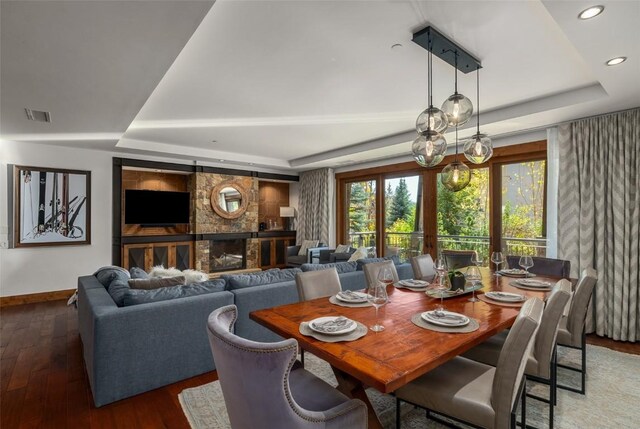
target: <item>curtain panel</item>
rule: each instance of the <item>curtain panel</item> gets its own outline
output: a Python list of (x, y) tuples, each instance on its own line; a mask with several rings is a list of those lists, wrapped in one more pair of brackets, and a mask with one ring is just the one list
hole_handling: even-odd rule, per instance
[(597, 270), (598, 280), (592, 300), (592, 309), (587, 316), (587, 331), (618, 340), (635, 342), (640, 340), (639, 265), (640, 261), (640, 107), (632, 110), (572, 122), (558, 126), (558, 142), (560, 154), (560, 165), (558, 195), (558, 257), (571, 261), (572, 277), (577, 277), (585, 267), (590, 266)]
[(329, 236), (331, 213), (333, 205), (333, 184), (334, 178), (333, 169), (325, 168), (300, 173), (299, 200), (299, 215), (296, 238), (298, 244), (305, 240), (318, 240), (326, 245), (331, 242)]

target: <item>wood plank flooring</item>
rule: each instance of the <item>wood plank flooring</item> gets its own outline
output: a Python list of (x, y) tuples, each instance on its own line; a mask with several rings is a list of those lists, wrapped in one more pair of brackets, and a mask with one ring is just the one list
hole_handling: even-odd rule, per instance
[[(0, 308), (0, 427), (4, 429), (49, 428), (170, 428), (190, 428), (179, 404), (177, 396), (183, 389), (198, 386), (218, 379), (215, 371), (98, 408), (94, 406), (82, 357), (81, 344), (77, 327), (77, 313), (73, 307), (67, 307), (65, 301), (53, 301)], [(640, 344), (617, 342), (589, 335), (587, 342), (629, 353), (640, 354)]]

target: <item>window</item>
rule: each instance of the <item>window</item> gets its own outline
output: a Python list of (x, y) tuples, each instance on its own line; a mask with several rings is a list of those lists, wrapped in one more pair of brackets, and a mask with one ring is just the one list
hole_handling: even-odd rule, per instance
[(348, 241), (353, 248), (366, 247), (370, 248), (370, 256), (376, 255), (376, 229), (377, 225), (376, 218), (376, 180), (367, 180), (365, 181), (352, 182), (347, 184), (347, 197)]
[(422, 208), (422, 175), (418, 175), (389, 178), (385, 180), (384, 196), (385, 242), (384, 256), (397, 255), (401, 261), (406, 262), (412, 257), (422, 253), (424, 238)]

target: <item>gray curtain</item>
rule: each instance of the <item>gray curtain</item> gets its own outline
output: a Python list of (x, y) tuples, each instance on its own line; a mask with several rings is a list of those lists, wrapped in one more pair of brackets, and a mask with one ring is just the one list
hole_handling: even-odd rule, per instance
[(571, 260), (573, 277), (577, 277), (582, 269), (590, 265), (597, 270), (598, 280), (592, 300), (592, 308), (587, 317), (587, 331), (618, 340), (637, 342), (640, 338), (639, 266), (640, 262), (640, 108), (631, 110), (577, 121), (559, 126), (558, 131), (558, 141), (560, 154), (560, 167), (558, 197), (558, 258)]
[(329, 228), (334, 197), (332, 184), (334, 180), (333, 170), (328, 168), (304, 172), (300, 174), (299, 198), (297, 234), (297, 241), (299, 245), (303, 240), (318, 240), (326, 245), (330, 243), (329, 234)]

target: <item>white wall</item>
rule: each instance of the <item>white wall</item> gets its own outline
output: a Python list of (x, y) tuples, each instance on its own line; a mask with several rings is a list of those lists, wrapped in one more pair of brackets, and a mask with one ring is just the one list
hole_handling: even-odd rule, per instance
[[(78, 276), (92, 273), (102, 265), (109, 265), (111, 260), (112, 153), (101, 151), (5, 141), (0, 141), (0, 244), (4, 244), (0, 250), (0, 296), (7, 296), (27, 294), (76, 288)], [(91, 245), (20, 248), (6, 249), (8, 226), (7, 164), (44, 167), (63, 168), (91, 171)]]

